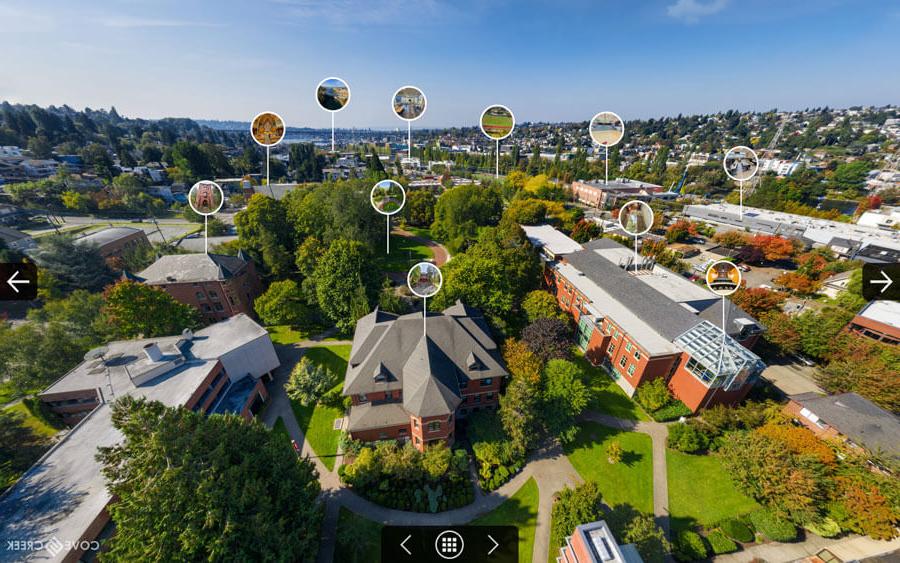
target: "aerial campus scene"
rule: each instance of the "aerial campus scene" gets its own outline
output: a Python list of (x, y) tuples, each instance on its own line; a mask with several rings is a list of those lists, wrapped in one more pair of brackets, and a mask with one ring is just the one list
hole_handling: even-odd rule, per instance
[(900, 7), (891, 1), (651, 0), (644, 2), (431, 2), (409, 5), (387, 0), (219, 2), (0, 2), (0, 320), (0, 562), (174, 561), (592, 563), (608, 562), (879, 563), (900, 561), (900, 74), (895, 73)]

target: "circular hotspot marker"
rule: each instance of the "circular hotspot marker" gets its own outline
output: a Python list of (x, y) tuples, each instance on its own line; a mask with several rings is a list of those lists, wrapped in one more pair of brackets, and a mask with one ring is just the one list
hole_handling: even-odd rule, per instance
[(377, 212), (389, 216), (397, 213), (405, 206), (406, 196), (405, 191), (401, 184), (393, 180), (382, 180), (375, 184), (370, 193), (370, 203)]
[(351, 94), (348, 83), (342, 79), (337, 77), (328, 77), (321, 81), (316, 88), (316, 99), (319, 105), (325, 110), (331, 112), (338, 112), (344, 109), (349, 103)]
[(654, 218), (654, 214), (652, 209), (646, 202), (638, 200), (631, 200), (623, 205), (620, 209), (618, 215), (618, 221), (621, 229), (630, 235), (637, 236), (644, 234), (650, 230), (653, 224)]
[(391, 104), (393, 112), (401, 119), (409, 122), (417, 120), (423, 116), (427, 107), (427, 99), (423, 91), (417, 87), (408, 85), (400, 88), (393, 95)]
[(723, 166), (727, 175), (732, 179), (738, 181), (745, 181), (750, 179), (757, 173), (759, 166), (759, 160), (757, 155), (753, 149), (745, 146), (737, 146), (730, 149), (726, 154), (723, 160)]
[(276, 145), (282, 141), (286, 132), (285, 122), (279, 115), (273, 112), (266, 111), (260, 113), (255, 116), (251, 123), (251, 135), (255, 142), (263, 146), (270, 147)]
[(732, 294), (740, 287), (742, 279), (741, 272), (734, 263), (723, 260), (712, 263), (707, 270), (705, 277), (707, 287), (714, 293), (721, 296), (727, 296)]
[(589, 133), (593, 141), (602, 146), (609, 147), (618, 144), (624, 136), (625, 129), (624, 122), (620, 116), (613, 112), (605, 111), (597, 114), (592, 118), (589, 127)]
[(512, 134), (515, 126), (515, 117), (511, 110), (505, 106), (501, 105), (493, 105), (487, 107), (482, 113), (480, 118), (479, 125), (484, 135), (493, 140), (503, 140)]
[(437, 266), (430, 262), (419, 262), (409, 270), (407, 278), (407, 284), (412, 293), (419, 297), (426, 298), (431, 297), (437, 293), (440, 289), (443, 281), (441, 271)]
[(193, 211), (204, 216), (209, 216), (218, 212), (224, 204), (224, 195), (222, 189), (217, 183), (210, 181), (199, 181), (192, 186), (188, 195), (188, 202)]

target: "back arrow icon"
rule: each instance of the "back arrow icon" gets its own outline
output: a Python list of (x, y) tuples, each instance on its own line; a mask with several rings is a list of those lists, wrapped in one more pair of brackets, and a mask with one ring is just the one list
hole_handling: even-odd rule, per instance
[(407, 548), (406, 549), (405, 543), (411, 538), (411, 534), (410, 534), (400, 543), (400, 547), (409, 555), (411, 555), (411, 551)]
[(16, 285), (19, 284), (30, 284), (30, 280), (18, 280), (16, 279), (19, 273), (17, 269), (7, 281), (7, 284), (16, 292), (14, 293), (19, 293), (20, 291)]
[(882, 280), (871, 280), (870, 283), (884, 286), (879, 293), (883, 293), (892, 285), (893, 281), (883, 270), (879, 270), (880, 273), (884, 279)]

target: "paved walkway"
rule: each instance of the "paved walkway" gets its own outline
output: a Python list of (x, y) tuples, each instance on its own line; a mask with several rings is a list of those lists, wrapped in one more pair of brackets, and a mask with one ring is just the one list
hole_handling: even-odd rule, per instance
[(644, 433), (650, 436), (652, 443), (653, 493), (654, 514), (657, 525), (663, 530), (668, 538), (670, 534), (668, 501), (666, 446), (668, 431), (666, 423), (627, 420), (596, 412), (589, 411), (582, 414), (582, 419), (597, 422), (607, 426), (624, 430)]
[(815, 555), (825, 548), (843, 561), (855, 561), (900, 550), (900, 538), (890, 541), (877, 541), (864, 536), (854, 536), (837, 539), (829, 539), (821, 538), (812, 534), (807, 534), (807, 538), (804, 542), (790, 543), (782, 543), (774, 542), (751, 546), (739, 552), (715, 557), (715, 562), (732, 563), (745, 563), (755, 560), (761, 560), (773, 563), (784, 563), (797, 561), (807, 557)]
[(394, 227), (393, 231), (401, 236), (412, 239), (413, 240), (428, 247), (432, 251), (434, 262), (437, 266), (441, 266), (450, 260), (451, 257), (449, 252), (444, 246), (437, 242), (417, 235), (411, 232), (398, 227)]

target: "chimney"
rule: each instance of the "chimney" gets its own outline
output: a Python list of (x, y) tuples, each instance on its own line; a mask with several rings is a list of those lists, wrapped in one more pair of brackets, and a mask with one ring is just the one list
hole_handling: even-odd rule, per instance
[(156, 343), (147, 343), (143, 348), (145, 353), (147, 357), (150, 362), (158, 362), (162, 359), (162, 355), (161, 351)]

